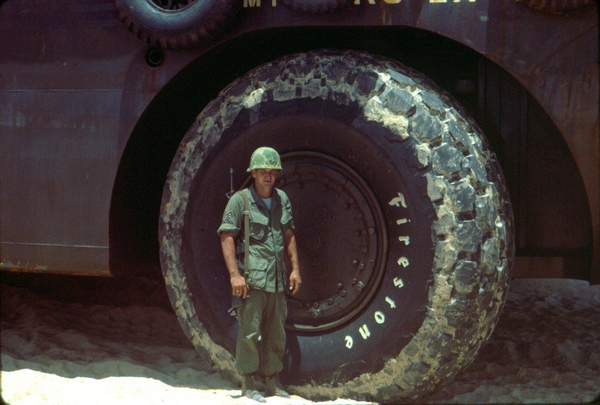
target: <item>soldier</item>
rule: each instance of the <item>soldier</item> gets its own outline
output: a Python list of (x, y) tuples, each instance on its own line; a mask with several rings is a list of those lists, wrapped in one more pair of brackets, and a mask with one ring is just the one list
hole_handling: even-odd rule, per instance
[[(287, 286), (291, 295), (297, 294), (301, 282), (290, 200), (284, 192), (274, 187), (277, 176), (282, 169), (279, 154), (273, 148), (261, 147), (252, 154), (248, 170), (254, 179), (253, 185), (233, 195), (225, 209), (221, 225), (218, 230), (225, 262), (230, 275), (232, 294), (243, 299), (243, 304), (236, 310), (240, 326), (236, 347), (236, 367), (243, 376), (242, 395), (260, 402), (265, 402), (265, 398), (257, 391), (257, 379), (260, 374), (266, 377), (266, 396), (276, 395), (286, 397), (290, 395), (281, 387), (278, 374), (283, 368), (283, 358), (286, 339), (284, 326), (287, 315), (287, 308), (285, 299), (286, 277), (287, 272), (284, 254), (288, 255), (291, 266)], [(249, 244), (245, 247), (247, 270), (241, 261), (236, 260), (236, 240), (238, 236)], [(245, 205), (249, 216), (249, 235), (245, 236)], [(260, 352), (257, 344), (261, 337)]]

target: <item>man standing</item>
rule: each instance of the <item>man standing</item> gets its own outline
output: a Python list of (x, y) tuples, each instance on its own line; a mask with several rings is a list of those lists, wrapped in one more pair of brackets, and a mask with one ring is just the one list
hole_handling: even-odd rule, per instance
[[(243, 376), (242, 395), (260, 402), (266, 401), (256, 388), (256, 380), (260, 374), (266, 376), (266, 395), (290, 396), (280, 385), (278, 373), (282, 370), (286, 338), (284, 329), (287, 312), (285, 297), (286, 279), (287, 274), (284, 253), (288, 255), (291, 266), (287, 288), (292, 295), (298, 292), (301, 282), (290, 200), (284, 192), (274, 187), (277, 176), (282, 169), (279, 155), (273, 148), (261, 147), (253, 152), (248, 170), (255, 182), (248, 188), (234, 194), (226, 206), (221, 225), (218, 230), (225, 262), (230, 275), (232, 294), (243, 299), (243, 305), (236, 310), (240, 326), (236, 347), (236, 367)], [(235, 241), (238, 236), (250, 242), (245, 247), (247, 269), (243, 269), (243, 264), (237, 261)], [(245, 235), (244, 206), (249, 216), (249, 236)], [(259, 349), (258, 344), (259, 336), (261, 340)]]

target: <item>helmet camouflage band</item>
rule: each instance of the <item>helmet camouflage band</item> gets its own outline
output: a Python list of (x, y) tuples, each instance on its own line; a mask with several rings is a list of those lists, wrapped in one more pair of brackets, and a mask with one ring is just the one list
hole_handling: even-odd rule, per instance
[(281, 161), (280, 157), (277, 151), (272, 148), (268, 147), (260, 147), (254, 151), (251, 157), (250, 161), (250, 165), (246, 172), (250, 172), (255, 169), (265, 169), (282, 170)]

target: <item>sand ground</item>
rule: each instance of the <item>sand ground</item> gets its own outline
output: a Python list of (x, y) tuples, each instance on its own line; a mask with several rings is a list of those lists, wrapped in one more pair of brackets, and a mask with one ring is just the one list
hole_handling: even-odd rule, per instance
[[(161, 282), (133, 278), (99, 281), (95, 279), (65, 277), (19, 286), (1, 283), (1, 389), (3, 401), (11, 405), (128, 404), (257, 404), (245, 398), (237, 398), (239, 389), (213, 371), (196, 353), (181, 330)], [(600, 388), (600, 287), (576, 280), (515, 279), (512, 284), (507, 303), (496, 329), (475, 360), (458, 378), (423, 402), (430, 403), (458, 403), (462, 404), (497, 403), (588, 403), (598, 399)], [(267, 404), (311, 404), (318, 403), (295, 396), (291, 400), (268, 397)], [(327, 403), (342, 404), (363, 402), (341, 398)]]

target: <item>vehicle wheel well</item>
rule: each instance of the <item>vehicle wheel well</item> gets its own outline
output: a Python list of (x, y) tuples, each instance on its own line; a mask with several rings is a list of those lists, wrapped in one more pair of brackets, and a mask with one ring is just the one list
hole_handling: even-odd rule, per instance
[[(179, 143), (202, 109), (224, 88), (235, 79), (253, 68), (284, 55), (321, 48), (362, 50), (397, 60), (423, 73), (455, 97), (483, 129), (505, 171), (514, 165), (515, 154), (525, 153), (509, 149), (514, 140), (527, 140), (529, 129), (539, 127), (539, 116), (543, 116), (543, 127), (549, 128), (556, 145), (571, 157), (564, 163), (554, 161), (553, 165), (564, 164), (572, 175), (577, 177), (574, 182), (568, 181), (556, 189), (556, 194), (568, 189), (568, 195), (575, 196), (578, 204), (587, 203), (580, 175), (564, 141), (548, 116), (522, 86), (501, 68), (466, 46), (437, 34), (411, 28), (395, 27), (289, 27), (258, 31), (235, 37), (214, 47), (189, 64), (160, 91), (144, 111), (129, 138), (120, 163), (115, 182), (110, 215), (110, 263), (113, 274), (137, 272), (150, 273), (158, 277), (158, 216), (162, 192), (168, 169)], [(511, 115), (515, 111), (496, 111), (490, 105), (490, 97), (480, 90), (482, 68), (498, 76), (495, 92), (508, 91), (495, 97), (498, 106), (510, 104), (517, 91), (536, 112), (536, 117), (523, 128), (524, 133), (516, 137), (514, 129), (502, 129), (504, 117), (497, 114)], [(531, 225), (517, 221), (517, 255), (550, 255), (560, 242), (546, 245), (528, 246), (529, 240), (540, 242), (545, 237), (538, 232), (528, 239), (525, 231), (531, 231)], [(535, 195), (525, 196), (524, 179), (513, 172), (506, 175), (517, 217), (526, 218), (531, 215), (529, 211), (518, 212), (520, 208), (537, 204)], [(576, 220), (566, 212), (559, 224), (563, 227), (569, 227), (572, 237), (575, 233), (580, 241), (591, 235), (589, 209), (586, 205), (571, 208), (570, 213), (584, 212), (588, 215), (575, 215)], [(556, 256), (591, 255), (591, 236), (588, 242), (575, 250), (559, 252)], [(538, 156), (536, 170), (543, 173), (542, 152), (532, 152)], [(546, 212), (556, 210), (561, 201), (546, 202)], [(586, 274), (570, 274), (571, 277), (589, 279), (589, 266)], [(511, 86), (504, 86), (510, 80)]]

